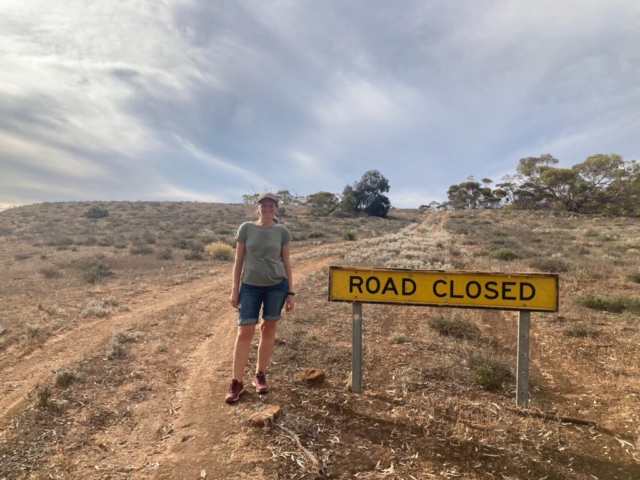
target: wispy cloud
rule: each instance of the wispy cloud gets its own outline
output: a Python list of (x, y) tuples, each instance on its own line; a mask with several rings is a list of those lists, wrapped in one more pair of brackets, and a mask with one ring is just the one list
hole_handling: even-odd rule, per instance
[(444, 196), (448, 185), (462, 181), (469, 174), (492, 177), (515, 168), (520, 157), (549, 152), (572, 164), (592, 153), (614, 151), (630, 159), (640, 157), (636, 105), (640, 104), (640, 4), (634, 0), (542, 2), (511, 0), (449, 2), (408, 0), (392, 4), (383, 0), (363, 2), (264, 1), (212, 2), (205, 0), (154, 2), (4, 0), (0, 22), (0, 201), (93, 198), (135, 199), (149, 198), (241, 200), (241, 193), (265, 186), (289, 188), (301, 192), (338, 191), (374, 167), (390, 179), (392, 202), (400, 207)]

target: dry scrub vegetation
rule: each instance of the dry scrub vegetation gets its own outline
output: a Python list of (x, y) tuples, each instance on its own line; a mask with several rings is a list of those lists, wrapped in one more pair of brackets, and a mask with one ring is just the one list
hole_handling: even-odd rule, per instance
[[(230, 367), (233, 314), (226, 304), (231, 266), (229, 249), (237, 225), (254, 217), (254, 207), (234, 205), (105, 202), (109, 216), (87, 218), (89, 203), (42, 204), (0, 212), (0, 261), (4, 277), (0, 287), (0, 364), (2, 396), (0, 402), (0, 478), (261, 478), (286, 479), (317, 478), (424, 479), (428, 478), (571, 479), (640, 479), (640, 332), (640, 221), (635, 219), (551, 214), (539, 212), (477, 211), (434, 213), (391, 209), (390, 218), (312, 218), (303, 207), (289, 207), (281, 221), (293, 231), (294, 272), (310, 272), (297, 275), (297, 310), (283, 318), (269, 375), (272, 392), (264, 397), (248, 391), (239, 403), (227, 408), (222, 401)], [(327, 302), (328, 264), (497, 271), (545, 271), (561, 273), (559, 314), (532, 314), (530, 409), (515, 409), (516, 313), (508, 312), (364, 304), (364, 393), (350, 393), (351, 335), (348, 304)], [(276, 424), (260, 429), (246, 425), (247, 417), (269, 405), (282, 407)], [(300, 380), (299, 372), (309, 366), (326, 372), (324, 385), (313, 387)], [(211, 377), (198, 378), (198, 365), (218, 364)], [(180, 425), (180, 418), (196, 418), (195, 424)], [(197, 411), (194, 398), (206, 405)]]

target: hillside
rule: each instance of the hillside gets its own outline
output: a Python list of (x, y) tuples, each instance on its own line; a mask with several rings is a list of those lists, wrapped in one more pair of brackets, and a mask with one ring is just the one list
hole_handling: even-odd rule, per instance
[[(0, 479), (63, 478), (214, 478), (290, 479), (297, 478), (469, 478), (640, 479), (640, 333), (640, 219), (502, 211), (425, 212), (391, 209), (390, 218), (313, 218), (301, 207), (287, 207), (281, 221), (293, 232), (292, 259), (297, 287), (296, 310), (283, 318), (269, 375), (272, 393), (261, 397), (249, 390), (235, 406), (224, 405), (235, 332), (235, 311), (227, 304), (232, 262), (211, 259), (201, 249), (210, 242), (231, 243), (238, 224), (254, 218), (255, 207), (227, 204), (102, 202), (110, 215), (96, 220), (84, 216), (91, 204), (78, 202), (20, 206), (0, 213), (0, 306), (3, 313), (0, 323)], [(364, 305), (364, 393), (350, 393), (351, 333), (349, 304), (327, 302), (328, 265), (495, 271), (551, 271), (560, 273), (560, 312), (532, 314), (530, 409), (515, 408), (516, 313), (503, 311), (373, 305)], [(260, 428), (249, 423), (252, 415), (269, 407), (281, 408), (276, 424)], [(324, 384), (312, 387), (299, 378), (307, 366), (325, 371)]]

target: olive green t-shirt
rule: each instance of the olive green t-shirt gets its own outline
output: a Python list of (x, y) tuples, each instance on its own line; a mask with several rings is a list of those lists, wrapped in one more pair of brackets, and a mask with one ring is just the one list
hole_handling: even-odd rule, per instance
[(245, 244), (245, 252), (243, 273), (241, 278), (243, 283), (256, 286), (271, 286), (279, 283), (287, 277), (281, 255), (282, 246), (289, 243), (291, 239), (290, 233), (286, 227), (276, 224), (269, 227), (260, 227), (251, 222), (245, 222), (239, 228), (235, 238), (237, 241)]

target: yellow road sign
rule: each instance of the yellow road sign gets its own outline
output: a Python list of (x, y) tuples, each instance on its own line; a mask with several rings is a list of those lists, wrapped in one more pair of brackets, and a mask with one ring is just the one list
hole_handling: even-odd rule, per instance
[(387, 269), (330, 266), (329, 301), (336, 301), (420, 305), (531, 311), (558, 311), (558, 274), (449, 271)]

